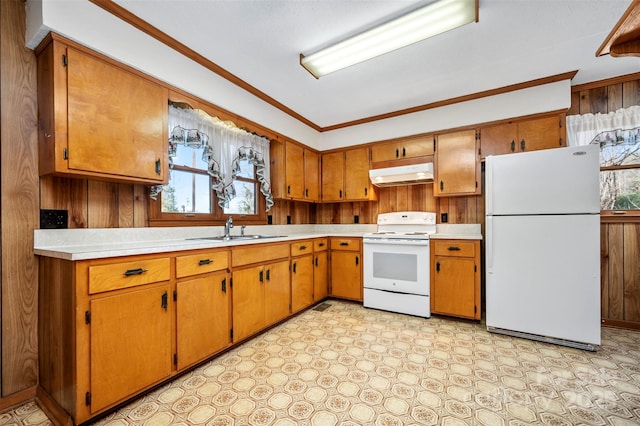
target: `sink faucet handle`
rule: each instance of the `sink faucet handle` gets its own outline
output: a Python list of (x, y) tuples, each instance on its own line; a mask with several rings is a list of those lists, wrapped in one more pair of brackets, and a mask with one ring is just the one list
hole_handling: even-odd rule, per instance
[(231, 216), (227, 219), (227, 223), (229, 227), (229, 228), (233, 228), (233, 218)]

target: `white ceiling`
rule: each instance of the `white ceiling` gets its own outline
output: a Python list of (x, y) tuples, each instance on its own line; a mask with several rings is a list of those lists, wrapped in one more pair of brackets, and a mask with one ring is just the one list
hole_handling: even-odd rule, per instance
[(311, 54), (319, 48), (415, 7), (415, 0), (116, 0), (118, 4), (317, 125), (324, 127), (576, 70), (573, 85), (640, 71), (640, 58), (595, 57), (596, 51), (630, 4), (632, 0), (479, 0), (479, 21), (388, 54), (317, 79), (299, 65), (299, 53)]

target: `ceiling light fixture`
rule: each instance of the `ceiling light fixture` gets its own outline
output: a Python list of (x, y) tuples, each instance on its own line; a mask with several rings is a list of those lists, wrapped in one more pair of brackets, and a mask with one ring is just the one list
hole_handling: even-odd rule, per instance
[(398, 49), (472, 22), (478, 22), (478, 0), (440, 0), (435, 2), (343, 41), (307, 56), (300, 54), (300, 64), (317, 78), (333, 72)]

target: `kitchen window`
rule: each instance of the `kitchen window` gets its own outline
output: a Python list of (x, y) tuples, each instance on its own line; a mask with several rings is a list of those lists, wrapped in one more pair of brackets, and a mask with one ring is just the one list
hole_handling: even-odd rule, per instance
[(257, 224), (266, 223), (266, 212), (273, 204), (269, 180), (269, 140), (239, 128), (231, 123), (222, 121), (210, 116), (203, 111), (169, 106), (169, 157), (170, 171), (168, 185), (152, 187), (149, 216), (151, 225), (182, 225), (190, 223), (201, 225), (219, 224), (230, 216), (244, 224)]
[(568, 145), (575, 146), (590, 144), (598, 144), (600, 148), (600, 192), (601, 214), (604, 221), (619, 221), (640, 220), (640, 106), (634, 106), (606, 114), (588, 114), (567, 116), (567, 137)]

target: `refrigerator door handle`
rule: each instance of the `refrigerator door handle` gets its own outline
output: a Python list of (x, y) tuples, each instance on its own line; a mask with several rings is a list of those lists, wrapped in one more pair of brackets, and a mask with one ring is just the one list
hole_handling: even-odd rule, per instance
[(493, 160), (491, 156), (488, 156), (485, 161), (485, 186), (486, 190), (485, 199), (485, 206), (486, 210), (484, 214), (489, 215), (493, 214)]
[(487, 274), (493, 274), (493, 245), (494, 241), (493, 234), (493, 216), (486, 216), (486, 221), (485, 225), (486, 233), (486, 270)]

